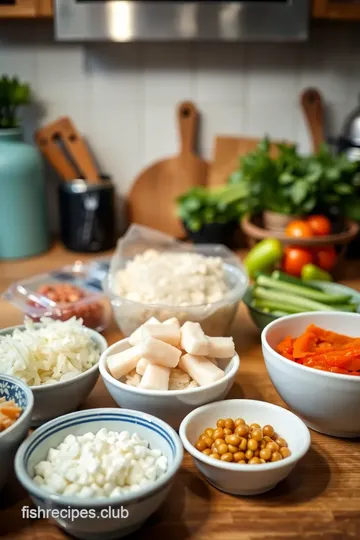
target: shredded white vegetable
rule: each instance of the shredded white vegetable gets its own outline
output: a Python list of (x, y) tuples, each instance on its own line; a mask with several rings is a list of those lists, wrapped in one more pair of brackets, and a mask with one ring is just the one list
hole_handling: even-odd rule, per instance
[(25, 319), (25, 330), (16, 329), (12, 335), (0, 336), (0, 373), (16, 376), (22, 380), (29, 386), (46, 385), (68, 380), (88, 370), (99, 361), (100, 351), (84, 328), (82, 320), (74, 317), (66, 321), (56, 321), (46, 318), (41, 319), (41, 326), (37, 329), (31, 320)]

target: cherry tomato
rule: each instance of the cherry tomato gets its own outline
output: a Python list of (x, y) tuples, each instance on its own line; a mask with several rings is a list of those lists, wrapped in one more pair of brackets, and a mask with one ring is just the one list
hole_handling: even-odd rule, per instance
[(293, 221), (286, 227), (285, 232), (287, 236), (295, 238), (305, 238), (313, 236), (312, 230), (309, 224), (305, 221), (300, 220), (297, 220)]
[(327, 271), (331, 271), (335, 265), (337, 257), (336, 251), (333, 246), (326, 246), (315, 249), (316, 264), (322, 269)]
[(321, 215), (313, 215), (308, 217), (307, 222), (310, 227), (312, 234), (316, 236), (320, 236), (327, 235), (331, 233), (331, 223), (329, 219), (325, 216)]
[(302, 268), (305, 264), (309, 264), (313, 262), (313, 258), (312, 254), (310, 250), (302, 247), (289, 246), (285, 248), (283, 260), (282, 265), (283, 270), (287, 273), (296, 276), (300, 276)]

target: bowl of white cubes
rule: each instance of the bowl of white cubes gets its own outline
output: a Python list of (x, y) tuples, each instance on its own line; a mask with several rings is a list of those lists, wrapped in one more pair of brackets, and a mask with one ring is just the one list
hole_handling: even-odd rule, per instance
[(54, 419), (35, 430), (20, 446), (15, 457), (15, 471), (18, 479), (29, 494), (36, 507), (40, 508), (71, 536), (86, 540), (109, 540), (121, 538), (128, 535), (140, 527), (149, 516), (155, 512), (166, 499), (183, 458), (183, 448), (179, 437), (173, 429), (161, 420), (147, 414), (116, 408), (104, 408), (79, 411)]
[(206, 335), (198, 322), (187, 321), (182, 326), (175, 317), (160, 323), (156, 318), (151, 318), (126, 338), (112, 345), (101, 355), (99, 369), (107, 389), (117, 404), (121, 407), (146, 412), (160, 418), (176, 429), (187, 414), (199, 406), (224, 399), (232, 387), (240, 365), (240, 360), (235, 350), (234, 340), (230, 337), (211, 337)]

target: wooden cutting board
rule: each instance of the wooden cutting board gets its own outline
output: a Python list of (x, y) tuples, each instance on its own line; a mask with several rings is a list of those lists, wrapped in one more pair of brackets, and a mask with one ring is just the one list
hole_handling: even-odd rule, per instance
[[(198, 123), (198, 112), (194, 104), (190, 102), (184, 102), (179, 105), (177, 112), (181, 145), (179, 154), (173, 157), (156, 162), (141, 172), (134, 182), (128, 197), (129, 216), (132, 223), (136, 223), (153, 228), (178, 238), (183, 238), (184, 232), (181, 223), (176, 214), (175, 198), (188, 189), (196, 185), (205, 185), (207, 180), (208, 168), (207, 162), (198, 157), (195, 153), (195, 147)], [(161, 137), (161, 125), (158, 131)]]
[[(230, 175), (239, 166), (239, 157), (253, 151), (260, 141), (262, 139), (256, 138), (246, 138), (236, 137), (218, 136), (215, 140), (214, 158), (209, 170), (208, 185), (213, 186), (224, 184)], [(276, 143), (274, 140), (274, 146)]]

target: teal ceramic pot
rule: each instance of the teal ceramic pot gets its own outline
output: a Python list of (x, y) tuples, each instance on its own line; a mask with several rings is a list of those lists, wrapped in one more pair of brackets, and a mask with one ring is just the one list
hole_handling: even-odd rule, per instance
[(7, 259), (27, 257), (32, 256), (47, 250), (49, 243), (48, 226), (47, 222), (45, 186), (42, 162), (40, 155), (34, 147), (23, 142), (21, 130), (17, 129), (0, 129), (0, 259)]

